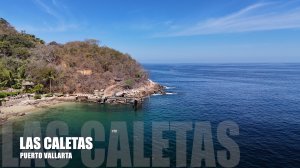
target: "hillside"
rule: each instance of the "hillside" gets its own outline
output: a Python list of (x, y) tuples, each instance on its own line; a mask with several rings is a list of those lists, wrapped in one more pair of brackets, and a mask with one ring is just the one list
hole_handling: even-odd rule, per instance
[(34, 82), (34, 87), (27, 92), (34, 92), (47, 93), (51, 92), (68, 93), (92, 93), (96, 90), (103, 90), (110, 86), (116, 86), (126, 89), (139, 87), (146, 81), (148, 81), (148, 75), (138, 62), (135, 61), (130, 55), (122, 53), (109, 47), (99, 45), (98, 41), (91, 39), (84, 41), (79, 41), (69, 42), (65, 44), (60, 44), (53, 42), (47, 44), (42, 40), (32, 35), (28, 34), (23, 31), (19, 32), (3, 18), (0, 18), (0, 89), (4, 89), (11, 88), (20, 89), (23, 82)]

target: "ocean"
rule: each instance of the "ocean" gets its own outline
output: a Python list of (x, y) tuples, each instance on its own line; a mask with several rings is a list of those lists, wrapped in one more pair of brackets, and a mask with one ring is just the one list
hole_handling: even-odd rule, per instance
[[(237, 166), (242, 168), (261, 167), (286, 167), (293, 168), (300, 167), (300, 64), (144, 64), (152, 80), (166, 86), (167, 95), (156, 95), (152, 96), (144, 102), (143, 106), (136, 110), (127, 105), (108, 105), (77, 103), (52, 108), (20, 118), (14, 122), (14, 139), (15, 156), (18, 156), (19, 141), (18, 137), (22, 136), (25, 121), (40, 121), (43, 134), (49, 122), (57, 120), (66, 122), (69, 127), (69, 136), (80, 136), (82, 125), (87, 121), (94, 120), (102, 123), (106, 132), (105, 137), (106, 141), (95, 145), (97, 147), (107, 146), (109, 137), (111, 121), (126, 121), (128, 129), (129, 142), (132, 154), (133, 133), (131, 124), (135, 121), (143, 121), (145, 128), (145, 157), (151, 157), (151, 133), (151, 123), (156, 121), (171, 122), (177, 121), (186, 122), (199, 122), (206, 121), (210, 123), (212, 127), (213, 142), (215, 151), (224, 149), (216, 139), (216, 131), (218, 124), (224, 121), (233, 121), (239, 126), (239, 135), (229, 136), (239, 145), (240, 155), (240, 160)], [(171, 133), (166, 133), (163, 138), (169, 139), (170, 146), (164, 150), (164, 156), (170, 158), (170, 167), (176, 167), (175, 142), (175, 136)], [(84, 167), (79, 150), (73, 152), (73, 159), (68, 163), (67, 167)], [(187, 134), (187, 166), (190, 165), (193, 134)], [(217, 160), (216, 166), (221, 167)]]

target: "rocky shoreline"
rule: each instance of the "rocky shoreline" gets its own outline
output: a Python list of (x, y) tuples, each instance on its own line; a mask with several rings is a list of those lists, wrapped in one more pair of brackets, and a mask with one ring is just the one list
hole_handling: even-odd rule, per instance
[(90, 102), (104, 104), (131, 104), (135, 107), (140, 104), (143, 103), (144, 99), (154, 94), (165, 94), (164, 87), (150, 80), (147, 80), (138, 87), (131, 89), (125, 89), (120, 85), (113, 85), (109, 87), (104, 90), (95, 90), (93, 94), (78, 93), (72, 94), (54, 94), (52, 97), (42, 96), (41, 99), (34, 99), (32, 94), (24, 94), (13, 97), (8, 98), (0, 107), (0, 125), (12, 118), (20, 117), (25, 115), (39, 110), (57, 105), (68, 102)]

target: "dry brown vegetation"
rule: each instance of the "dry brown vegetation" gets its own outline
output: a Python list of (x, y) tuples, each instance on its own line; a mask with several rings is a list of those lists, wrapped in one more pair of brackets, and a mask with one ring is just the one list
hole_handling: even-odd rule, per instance
[(125, 88), (129, 80), (130, 81), (134, 82), (127, 87), (132, 87), (142, 81), (147, 79), (147, 75), (138, 63), (128, 55), (119, 52), (113, 49), (106, 47), (99, 47), (95, 40), (88, 40), (83, 42), (78, 41), (76, 42), (70, 42), (63, 45), (56, 44), (40, 45), (32, 50), (33, 57), (27, 67), (26, 73), (29, 78), (34, 81), (39, 82), (47, 86), (50, 82), (50, 77), (52, 77), (53, 85), (52, 89), (56, 92), (65, 92), (69, 93), (76, 92), (92, 92), (96, 90), (104, 89), (109, 86), (119, 81), (114, 80), (121, 80), (124, 84)]
[[(54, 92), (71, 93), (76, 92), (87, 93), (91, 93), (95, 90), (104, 89), (110, 85), (118, 83), (126, 88), (136, 87), (141, 83), (148, 79), (147, 73), (143, 69), (130, 55), (122, 53), (109, 47), (99, 45), (97, 40), (89, 39), (91, 40), (69, 42), (65, 44), (59, 44), (55, 42), (45, 44), (39, 39), (32, 35), (17, 32), (9, 23), (2, 19), (0, 24), (0, 47), (0, 68), (8, 72), (0, 74), (0, 85), (5, 80), (10, 80), (10, 83), (6, 83), (0, 87), (11, 87), (21, 81), (26, 80), (32, 81), (36, 84), (43, 84), (43, 92)], [(5, 34), (1, 32), (10, 32)], [(19, 50), (15, 51), (16, 47)]]

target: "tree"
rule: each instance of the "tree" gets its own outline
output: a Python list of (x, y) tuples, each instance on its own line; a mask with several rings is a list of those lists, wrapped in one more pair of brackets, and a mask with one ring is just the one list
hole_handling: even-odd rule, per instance
[(0, 41), (0, 57), (4, 56), (8, 56), (12, 55), (12, 51), (8, 42), (6, 41)]
[(33, 92), (37, 94), (41, 94), (43, 91), (44, 86), (41, 84), (37, 84), (37, 86), (36, 84), (32, 90)]
[(50, 93), (52, 93), (52, 82), (55, 78), (54, 73), (54, 71), (50, 70), (47, 74), (47, 79), (49, 82)]
[(99, 44), (99, 40), (93, 39), (86, 39), (85, 42), (91, 45), (95, 45), (98, 46)]
[(3, 87), (12, 87), (10, 86), (14, 85), (15, 82), (12, 72), (5, 67), (1, 61), (0, 63), (0, 86)]

